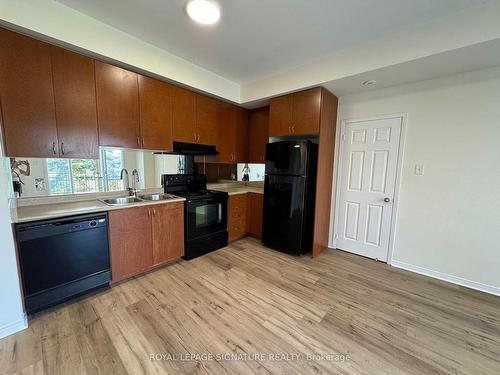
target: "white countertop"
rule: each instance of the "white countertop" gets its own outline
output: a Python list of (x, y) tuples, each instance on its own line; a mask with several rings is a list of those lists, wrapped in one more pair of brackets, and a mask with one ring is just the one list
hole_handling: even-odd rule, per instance
[(207, 189), (222, 191), (227, 192), (230, 196), (232, 195), (249, 193), (253, 193), (264, 194), (264, 187), (256, 185), (244, 185), (240, 183), (211, 183), (207, 184)]
[(46, 204), (17, 207), (17, 220), (13, 220), (18, 223), (75, 215), (108, 211), (153, 205), (174, 203), (175, 202), (182, 202), (186, 199), (178, 197), (178, 198), (160, 201), (145, 201), (123, 205), (111, 206), (104, 203), (96, 199), (80, 201)]
[[(12, 221), (17, 223), (48, 219), (67, 216), (132, 208), (150, 205), (163, 204), (186, 201), (184, 198), (178, 198), (161, 201), (145, 201), (123, 205), (111, 206), (106, 204), (95, 197), (84, 199), (80, 196), (71, 197), (70, 195), (65, 197), (46, 197), (43, 199), (32, 198), (17, 207), (17, 215), (14, 216)], [(231, 195), (250, 193), (254, 193), (263, 194), (264, 189), (262, 184), (249, 184), (233, 182), (224, 182), (220, 183), (211, 183), (207, 184), (208, 189), (224, 191)], [(114, 194), (115, 196), (124, 195), (119, 192)], [(161, 192), (157, 188), (154, 192)]]

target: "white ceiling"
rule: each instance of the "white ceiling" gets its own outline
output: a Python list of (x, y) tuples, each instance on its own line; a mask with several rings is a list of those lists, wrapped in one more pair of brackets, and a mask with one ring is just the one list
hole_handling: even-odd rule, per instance
[(320, 58), (324, 56), (383, 36), (416, 23), (445, 16), (471, 6), (487, 3), (488, 0), (270, 0), (218, 0), (222, 10), (221, 22), (213, 26), (201, 26), (193, 23), (186, 15), (184, 9), (186, 0), (57, 0), (61, 3), (200, 66), (232, 81), (243, 83)]

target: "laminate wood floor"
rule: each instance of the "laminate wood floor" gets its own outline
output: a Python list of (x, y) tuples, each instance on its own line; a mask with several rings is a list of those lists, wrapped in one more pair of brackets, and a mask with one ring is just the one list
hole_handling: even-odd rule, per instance
[(207, 256), (166, 267), (34, 317), (28, 329), (0, 341), (0, 373), (45, 374), (194, 374), (252, 374), (500, 374), (500, 298), (456, 286), (393, 268), (384, 264), (339, 251), (328, 251), (314, 259), (293, 257), (263, 248), (255, 239), (246, 238)]

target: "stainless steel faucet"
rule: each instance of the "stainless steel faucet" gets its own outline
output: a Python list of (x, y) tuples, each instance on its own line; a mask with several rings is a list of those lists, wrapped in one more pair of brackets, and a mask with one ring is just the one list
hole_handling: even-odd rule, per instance
[(137, 194), (137, 185), (139, 182), (139, 174), (136, 168), (132, 172), (132, 189), (131, 191), (133, 196), (136, 196)]
[[(129, 176), (127, 169), (123, 168), (120, 173), (120, 178), (123, 182), (124, 191), (125, 190), (126, 190), (130, 191)], [(125, 178), (126, 175), (126, 180)]]

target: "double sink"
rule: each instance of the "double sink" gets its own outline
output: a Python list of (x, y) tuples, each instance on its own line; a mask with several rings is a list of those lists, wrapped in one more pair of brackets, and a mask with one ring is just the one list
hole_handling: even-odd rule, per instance
[(162, 193), (155, 194), (148, 194), (136, 196), (129, 196), (113, 198), (104, 199), (99, 200), (110, 206), (116, 206), (125, 205), (143, 202), (161, 201), (174, 199), (178, 199), (178, 197), (170, 194)]

